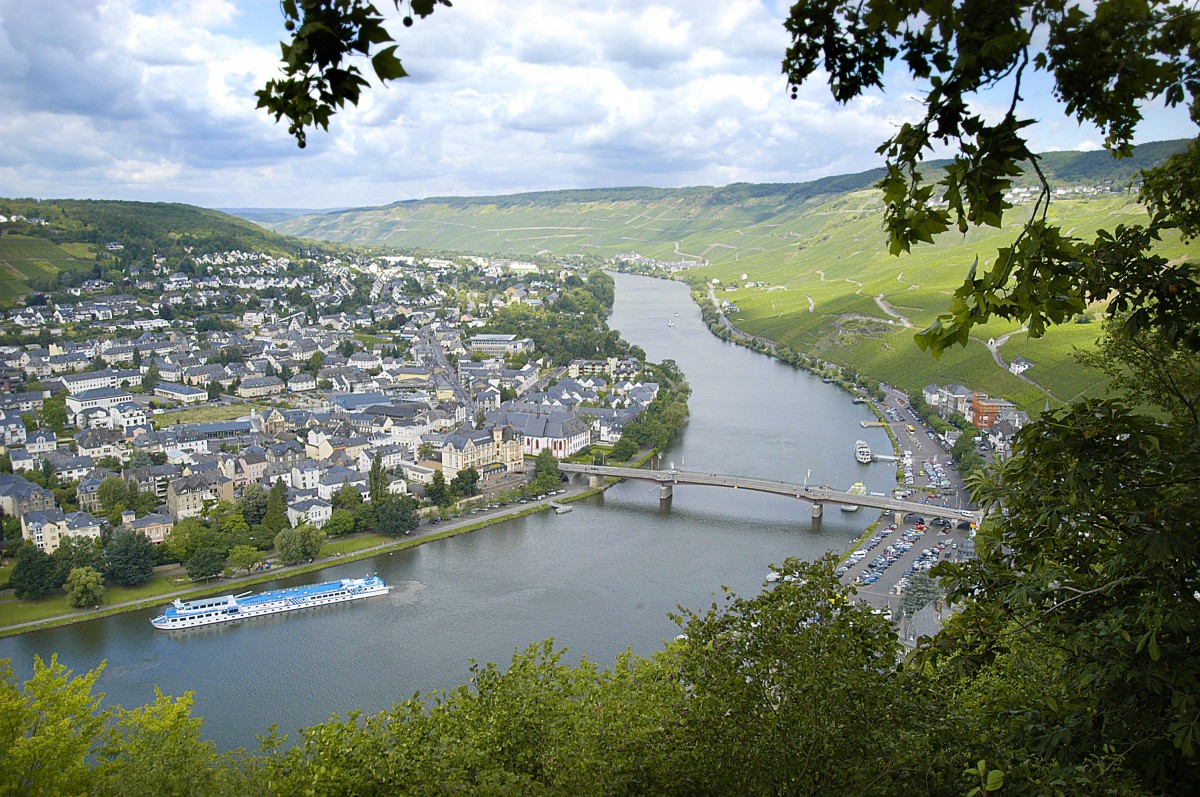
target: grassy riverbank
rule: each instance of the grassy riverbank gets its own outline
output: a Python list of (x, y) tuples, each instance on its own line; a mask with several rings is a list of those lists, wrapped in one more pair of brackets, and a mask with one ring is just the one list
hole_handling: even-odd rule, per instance
[[(311, 562), (293, 566), (274, 566), (268, 571), (196, 583), (189, 581), (183, 568), (178, 567), (156, 573), (148, 582), (134, 587), (110, 586), (105, 604), (96, 609), (77, 609), (69, 605), (65, 594), (59, 593), (35, 601), (18, 600), (10, 594), (0, 600), (0, 637), (100, 618), (126, 612), (154, 608), (177, 598), (188, 599), (228, 592), (271, 581), (321, 570), (475, 531), (497, 523), (549, 509), (549, 503), (539, 503), (519, 507), (503, 514), (447, 522), (442, 529), (399, 538), (392, 538), (374, 533), (359, 534), (330, 542), (323, 546), (321, 557)], [(565, 497), (561, 501), (577, 500), (600, 490), (596, 489)], [(426, 523), (420, 530), (434, 528)]]

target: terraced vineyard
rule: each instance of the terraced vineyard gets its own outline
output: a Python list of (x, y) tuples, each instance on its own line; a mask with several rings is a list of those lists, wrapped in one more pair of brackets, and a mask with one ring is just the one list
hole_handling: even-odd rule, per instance
[(51, 242), (37, 238), (12, 234), (0, 236), (0, 302), (6, 302), (31, 292), (30, 280), (52, 284), (53, 279), (60, 271), (91, 268), (91, 264), (78, 259)]

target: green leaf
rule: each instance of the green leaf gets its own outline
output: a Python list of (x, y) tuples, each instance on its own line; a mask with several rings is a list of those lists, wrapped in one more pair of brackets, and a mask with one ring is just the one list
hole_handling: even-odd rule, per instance
[(372, 59), (372, 65), (378, 77), (382, 80), (386, 81), (406, 77), (408, 73), (404, 69), (400, 61), (394, 54), (397, 46), (393, 45), (378, 52)]

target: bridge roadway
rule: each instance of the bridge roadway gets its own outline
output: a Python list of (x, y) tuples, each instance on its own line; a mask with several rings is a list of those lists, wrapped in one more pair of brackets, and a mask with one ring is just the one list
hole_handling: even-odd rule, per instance
[(914, 514), (929, 518), (943, 518), (955, 521), (968, 521), (978, 524), (982, 513), (944, 507), (871, 494), (855, 495), (822, 485), (790, 484), (743, 476), (675, 470), (651, 470), (606, 466), (565, 463), (560, 462), (558, 468), (560, 472), (587, 476), (595, 483), (605, 477), (612, 477), (657, 483), (660, 487), (660, 498), (664, 500), (672, 496), (674, 485), (687, 484), (715, 486), (756, 491), (789, 496), (812, 504), (812, 517), (821, 517), (824, 504), (870, 507), (896, 513), (898, 518)]

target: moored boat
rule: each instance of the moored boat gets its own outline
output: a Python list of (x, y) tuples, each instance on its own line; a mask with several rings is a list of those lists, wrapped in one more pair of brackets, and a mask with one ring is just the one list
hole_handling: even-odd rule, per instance
[(857, 461), (862, 464), (868, 464), (872, 462), (872, 453), (868, 444), (862, 440), (857, 440), (854, 449), (854, 454)]
[(345, 602), (389, 593), (390, 587), (380, 577), (372, 575), (364, 578), (352, 578), (312, 585), (270, 591), (258, 594), (247, 593), (206, 598), (189, 601), (176, 600), (164, 609), (163, 614), (150, 620), (156, 629), (179, 630), (269, 615), (311, 607)]
[[(848, 495), (859, 496), (867, 494), (865, 486), (862, 482), (855, 482), (847, 491)], [(857, 505), (844, 504), (839, 506), (842, 511), (849, 512), (858, 511), (861, 506)]]

